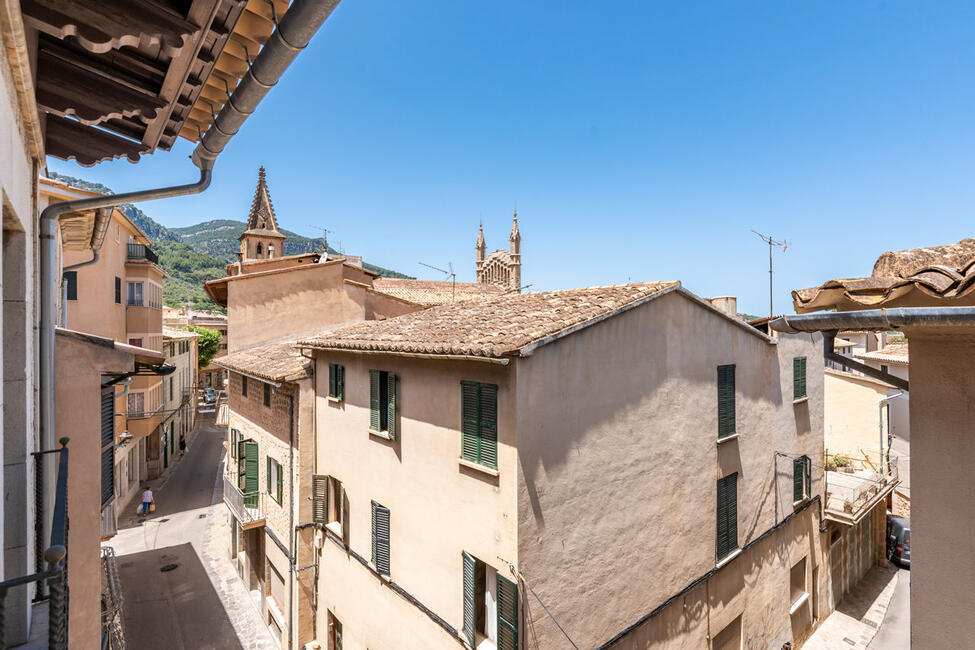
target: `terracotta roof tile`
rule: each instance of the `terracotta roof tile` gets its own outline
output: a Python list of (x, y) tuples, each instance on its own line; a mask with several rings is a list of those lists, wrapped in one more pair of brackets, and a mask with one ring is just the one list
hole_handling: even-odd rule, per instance
[(427, 306), (438, 305), (495, 295), (503, 294), (503, 289), (494, 285), (461, 282), (455, 283), (447, 281), (431, 281), (381, 277), (374, 280), (373, 287), (375, 291), (418, 304)]
[(975, 290), (975, 239), (964, 239), (956, 244), (885, 252), (875, 262), (873, 273), (870, 277), (831, 280), (816, 287), (794, 290), (792, 294), (796, 311), (802, 313), (824, 309), (857, 309), (888, 306), (916, 291), (919, 298), (931, 298), (949, 304), (957, 304)]
[(231, 353), (214, 359), (213, 364), (258, 378), (276, 382), (291, 381), (310, 375), (312, 364), (311, 360), (302, 356), (294, 339), (260, 345)]
[(629, 306), (633, 306), (668, 289), (679, 287), (679, 282), (655, 282), (524, 294), (505, 294), (443, 305), (382, 321), (368, 321), (303, 338), (298, 344), (304, 347), (428, 354), (500, 357), (557, 334), (577, 329)]
[(902, 364), (909, 364), (909, 344), (905, 342), (899, 343), (891, 343), (876, 351), (856, 354), (853, 356), (858, 359), (885, 363)]

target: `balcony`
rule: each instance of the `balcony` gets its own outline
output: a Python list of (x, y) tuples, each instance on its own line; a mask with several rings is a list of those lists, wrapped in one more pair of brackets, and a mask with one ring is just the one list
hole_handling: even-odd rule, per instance
[[(60, 439), (61, 449), (32, 453), (35, 460), (39, 492), (44, 484), (44, 461), (47, 454), (58, 454), (58, 461), (50, 543), (43, 553), (43, 559), (37, 558), (39, 571), (33, 574), (7, 580), (0, 583), (0, 641), (6, 638), (6, 596), (10, 592), (36, 583), (35, 608), (35, 624), (42, 632), (32, 636), (27, 645), (35, 647), (46, 637), (48, 649), (68, 649), (68, 526), (67, 499), (68, 477), (68, 437)], [(43, 614), (46, 604), (47, 624), (43, 631)], [(46, 568), (41, 567), (46, 562)]]
[(240, 524), (244, 530), (265, 525), (265, 519), (262, 508), (262, 500), (264, 495), (258, 490), (253, 492), (242, 492), (230, 476), (224, 474), (223, 500)]
[(128, 243), (127, 254), (127, 260), (144, 260), (158, 265), (158, 258), (151, 248), (143, 244), (135, 243)]
[(890, 458), (885, 465), (880, 458), (871, 459), (866, 456), (859, 458), (827, 454), (827, 469), (825, 473), (826, 489), (826, 508), (825, 512), (827, 519), (850, 525), (856, 524), (879, 503), (883, 502), (900, 482), (897, 458)]

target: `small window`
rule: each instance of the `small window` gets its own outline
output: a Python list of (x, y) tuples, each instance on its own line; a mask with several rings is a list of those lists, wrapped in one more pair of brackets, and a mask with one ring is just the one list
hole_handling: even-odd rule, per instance
[(390, 513), (389, 509), (372, 500), (372, 562), (378, 574), (390, 576)]
[(324, 525), (335, 534), (344, 540), (344, 524), (346, 517), (346, 497), (342, 482), (334, 477), (325, 475), (313, 475), (312, 482), (313, 522)]
[(77, 271), (65, 271), (63, 275), (65, 284), (65, 296), (67, 300), (73, 301), (77, 300)]
[(462, 381), (461, 456), (464, 460), (497, 469), (497, 385), (477, 382)]
[(889, 369), (887, 365), (883, 365), (883, 363), (880, 367), (881, 372), (886, 373), (890, 372), (889, 371)]
[(717, 485), (717, 543), (716, 554), (719, 561), (738, 548), (737, 517), (737, 472), (718, 480)]
[(806, 357), (795, 357), (793, 360), (793, 378), (794, 400), (799, 400), (807, 397), (806, 376)]
[(122, 298), (122, 283), (121, 278), (115, 276), (114, 280), (115, 296), (115, 304), (121, 304)]
[(116, 223), (115, 235), (115, 239), (116, 243), (120, 243), (120, 227), (118, 223)]
[(126, 285), (126, 304), (130, 306), (143, 306), (143, 282), (128, 282)]
[(794, 459), (794, 502), (800, 502), (811, 495), (811, 458), (805, 455)]
[(791, 609), (790, 613), (793, 613), (805, 600), (808, 596), (808, 591), (806, 581), (806, 558), (804, 557), (797, 563), (792, 568), (790, 572), (790, 601)]
[(463, 567), (463, 600), (464, 618), (463, 633), (471, 647), (478, 647), (481, 641), (486, 639), (494, 643), (497, 648), (517, 648), (518, 610), (518, 596), (515, 584), (504, 577), (492, 566), (466, 553), (462, 553)]
[(370, 430), (375, 433), (386, 433), (390, 439), (396, 439), (396, 414), (397, 378), (395, 374), (386, 371), (370, 370)]
[(340, 400), (344, 399), (344, 365), (334, 364), (329, 364), (329, 389), (328, 396), (335, 399)]
[(263, 383), (263, 403), (265, 407), (270, 407), (271, 403), (271, 385), (267, 383)]
[(259, 241), (256, 246), (256, 254), (259, 258), (262, 255), (263, 249), (262, 245)]
[(282, 504), (283, 484), (283, 474), (281, 464), (270, 456), (266, 456), (266, 492), (273, 497), (278, 504)]
[(138, 417), (144, 415), (145, 403), (144, 393), (132, 393), (130, 392), (127, 397), (127, 417)]
[(247, 396), (248, 381), (247, 377), (242, 375), (241, 378), (242, 381), (241, 386), (241, 393), (243, 397)]
[(711, 646), (712, 650), (740, 650), (742, 646), (741, 643), (741, 616), (739, 615), (716, 635)]
[(128, 343), (130, 345), (138, 347), (142, 347), (143, 345), (143, 338), (129, 338)]
[(718, 439), (736, 434), (735, 376), (735, 364), (717, 366), (718, 427)]
[(174, 382), (173, 377), (169, 377), (169, 399), (171, 402), (174, 398)]
[(230, 429), (230, 455), (232, 459), (237, 459), (238, 455), (238, 443), (241, 439), (241, 435), (239, 431), (235, 429)]

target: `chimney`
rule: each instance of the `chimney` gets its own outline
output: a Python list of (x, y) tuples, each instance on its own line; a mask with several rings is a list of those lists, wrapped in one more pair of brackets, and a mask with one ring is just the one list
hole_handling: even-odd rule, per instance
[(709, 299), (709, 302), (716, 308), (728, 315), (734, 318), (738, 318), (737, 307), (737, 300), (735, 296), (720, 296)]
[(238, 252), (236, 253), (237, 259), (237, 263), (238, 273), (236, 274), (241, 275), (242, 273), (242, 264), (243, 254), (242, 252)]

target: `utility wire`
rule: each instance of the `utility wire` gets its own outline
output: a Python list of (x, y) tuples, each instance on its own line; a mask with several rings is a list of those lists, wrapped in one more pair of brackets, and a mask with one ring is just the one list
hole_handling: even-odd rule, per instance
[(546, 613), (552, 619), (556, 626), (569, 642), (576, 650), (580, 650), (578, 645), (572, 639), (566, 631), (546, 606), (539, 596), (532, 588), (525, 578), (512, 563), (498, 556), (498, 559), (508, 564), (509, 569), (522, 583), (532, 594)]

